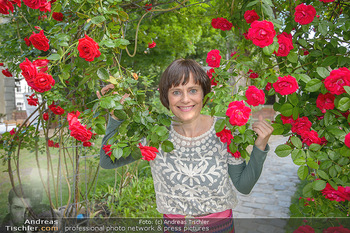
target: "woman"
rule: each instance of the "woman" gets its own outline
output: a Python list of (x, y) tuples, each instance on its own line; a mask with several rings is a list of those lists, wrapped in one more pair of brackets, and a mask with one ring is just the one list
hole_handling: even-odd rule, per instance
[[(156, 196), (157, 210), (164, 215), (164, 219), (173, 219), (177, 218), (184, 219), (189, 216), (198, 220), (205, 219), (218, 218), (225, 219), (218, 222), (212, 222), (206, 225), (210, 227), (215, 226), (227, 232), (233, 232), (232, 210), (238, 201), (233, 186), (241, 193), (248, 194), (256, 183), (261, 173), (264, 161), (269, 149), (267, 142), (272, 133), (273, 129), (267, 122), (260, 119), (251, 126), (258, 135), (248, 165), (242, 158), (236, 159), (227, 150), (227, 145), (224, 145), (216, 135), (214, 127), (217, 118), (201, 114), (204, 96), (211, 91), (211, 81), (199, 64), (192, 60), (178, 59), (171, 63), (162, 75), (159, 85), (160, 98), (163, 105), (172, 111), (174, 115), (172, 124), (169, 130), (169, 139), (174, 145), (174, 150), (168, 154), (160, 150), (155, 160), (150, 161)], [(100, 159), (100, 165), (104, 168), (109, 169), (118, 167), (134, 161), (131, 156), (117, 160), (113, 163), (101, 148)], [(109, 120), (105, 136), (102, 141), (103, 145), (116, 133), (121, 122), (114, 117)], [(191, 225), (185, 224), (179, 226), (184, 232), (186, 227), (196, 227), (196, 224)], [(174, 226), (165, 224), (166, 230), (176, 230)], [(110, 87), (102, 89), (103, 95)]]

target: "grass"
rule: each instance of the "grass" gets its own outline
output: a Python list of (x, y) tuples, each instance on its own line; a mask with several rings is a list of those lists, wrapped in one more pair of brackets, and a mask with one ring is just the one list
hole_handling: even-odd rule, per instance
[[(127, 217), (159, 217), (160, 215), (156, 210), (155, 197), (150, 169), (148, 162), (144, 161), (135, 162), (129, 165), (116, 169), (112, 169), (108, 170), (100, 168), (96, 178), (95, 176), (99, 163), (99, 156), (83, 159), (82, 155), (87, 155), (92, 153), (83, 149), (80, 153), (81, 159), (79, 165), (80, 174), (78, 175), (80, 191), (79, 201), (85, 201), (86, 196), (90, 203), (94, 203), (92, 211), (99, 212), (98, 207), (107, 208), (110, 216)], [(55, 148), (50, 148), (51, 157), (52, 163), (49, 175), (50, 187), (50, 193), (52, 198), (52, 202), (56, 208), (67, 204), (69, 199), (71, 204), (74, 198), (74, 158), (72, 151), (70, 156), (61, 156), (61, 174), (58, 175), (59, 153), (59, 149)], [(39, 163), (36, 160), (35, 152), (24, 149), (20, 152), (19, 170), (15, 170), (13, 162), (12, 167), (14, 171), (15, 184), (18, 184), (18, 176), (23, 184), (35, 184), (37, 189), (42, 189), (44, 194), (43, 203), (50, 204), (49, 199), (47, 194), (44, 190), (39, 174), (38, 163), (44, 177), (45, 185), (47, 180), (47, 158), (46, 153), (38, 153)], [(7, 195), (11, 188), (12, 188), (8, 172), (7, 164), (0, 163), (0, 183), (0, 205), (4, 207), (8, 205)], [(0, 220), (7, 214), (7, 208), (0, 208)], [(93, 154), (98, 154), (101, 140), (98, 140), (95, 146)], [(63, 170), (67, 174), (68, 186), (65, 178), (62, 174)], [(65, 157), (67, 163), (62, 165)], [(91, 190), (88, 196), (86, 190)], [(122, 189), (119, 188), (123, 185)]]

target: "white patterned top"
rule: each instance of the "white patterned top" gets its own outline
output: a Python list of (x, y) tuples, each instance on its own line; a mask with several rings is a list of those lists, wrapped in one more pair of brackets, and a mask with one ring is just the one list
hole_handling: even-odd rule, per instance
[(234, 187), (228, 173), (228, 164), (236, 165), (246, 161), (241, 158), (237, 159), (227, 152), (227, 145), (222, 143), (216, 135), (214, 127), (217, 118), (214, 118), (213, 124), (209, 130), (203, 134), (197, 137), (185, 137), (176, 132), (171, 125), (169, 139), (174, 145), (174, 150), (169, 153), (163, 152), (161, 149), (154, 160), (150, 162), (156, 195), (157, 209), (160, 213), (167, 214), (198, 215), (220, 212), (225, 210), (234, 208), (237, 203), (237, 199)]

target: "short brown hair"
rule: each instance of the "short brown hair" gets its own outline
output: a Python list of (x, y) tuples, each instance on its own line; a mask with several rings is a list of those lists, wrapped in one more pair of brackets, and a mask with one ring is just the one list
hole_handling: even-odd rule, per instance
[[(207, 74), (203, 69), (196, 61), (189, 59), (182, 59), (182, 58), (174, 61), (169, 65), (163, 73), (160, 80), (159, 85), (160, 99), (163, 105), (168, 109), (169, 109), (168, 91), (171, 87), (175, 87), (180, 85), (184, 85), (188, 83), (190, 78), (190, 74), (192, 74), (195, 83), (200, 85), (203, 91), (203, 96), (205, 96), (211, 92), (211, 83), (210, 79)], [(206, 101), (203, 105), (207, 102)]]

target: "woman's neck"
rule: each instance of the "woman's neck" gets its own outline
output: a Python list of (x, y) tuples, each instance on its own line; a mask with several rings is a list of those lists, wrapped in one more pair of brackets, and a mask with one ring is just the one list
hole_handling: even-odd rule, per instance
[[(195, 121), (189, 122), (178, 122), (174, 123), (174, 130), (181, 135), (187, 137), (195, 137), (199, 136), (209, 130), (212, 124), (212, 117), (204, 115), (200, 115)], [(175, 120), (176, 122), (176, 117)]]

